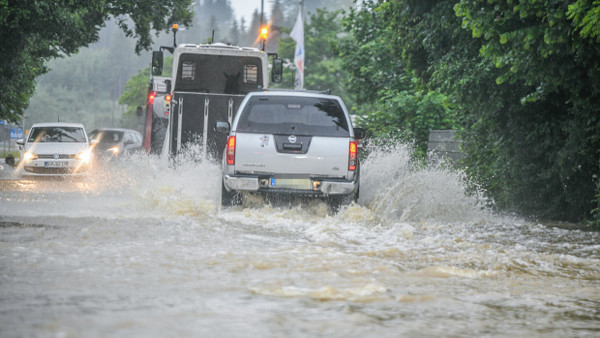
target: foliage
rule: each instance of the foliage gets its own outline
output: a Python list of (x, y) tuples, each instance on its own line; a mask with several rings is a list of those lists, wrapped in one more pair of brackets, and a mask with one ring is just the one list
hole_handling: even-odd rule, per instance
[[(433, 92), (447, 97), (443, 104), (451, 122), (455, 122), (454, 113), (463, 126), (462, 136), (468, 174), (484, 187), (500, 208), (538, 217), (568, 220), (580, 220), (588, 216), (600, 200), (599, 176), (600, 124), (600, 83), (599, 5), (597, 1), (581, 0), (569, 4), (559, 0), (539, 1), (461, 0), (409, 0), (385, 1), (369, 0), (346, 17), (345, 26), (352, 35), (352, 40), (341, 42), (340, 55), (351, 74), (350, 88), (361, 99), (377, 106), (390, 107), (395, 102), (411, 111), (418, 111), (405, 93)], [(377, 109), (371, 113), (381, 119), (375, 124), (385, 127), (384, 121), (390, 121), (402, 128), (412, 127), (390, 109)]]
[[(448, 98), (444, 93), (428, 88), (418, 76), (426, 73), (428, 60), (422, 58), (418, 50), (411, 54), (404, 52), (411, 49), (411, 42), (428, 39), (422, 37), (419, 29), (412, 26), (412, 16), (399, 10), (400, 17), (391, 19), (391, 12), (396, 12), (391, 3), (370, 0), (363, 1), (361, 10), (351, 10), (344, 21), (344, 27), (352, 36), (338, 41), (336, 45), (337, 54), (343, 61), (343, 67), (350, 75), (350, 81), (346, 82), (349, 89), (363, 106), (356, 109), (357, 120), (370, 131), (372, 136), (384, 139), (395, 139), (400, 138), (414, 143), (419, 156), (425, 156), (429, 132), (433, 129), (454, 129), (459, 127), (456, 115)], [(393, 26), (399, 19), (404, 25)], [(419, 57), (406, 57), (418, 54)]]
[[(89, 130), (102, 127), (121, 127), (121, 118), (124, 107), (118, 104), (118, 100), (125, 86), (127, 79), (151, 61), (149, 53), (136, 54), (132, 52), (136, 41), (127, 37), (112, 19), (100, 32), (101, 41), (86, 48), (82, 48), (78, 54), (65, 58), (58, 58), (50, 61), (47, 66), (52, 70), (39, 77), (36, 82), (36, 90), (23, 116), (26, 128), (33, 123), (55, 121), (60, 117), (61, 122), (82, 122)], [(158, 39), (171, 40), (167, 35)]]
[(582, 38), (588, 38), (595, 39), (596, 42), (600, 42), (600, 2), (591, 0), (578, 0), (569, 5), (567, 14), (568, 18), (572, 20), (576, 28), (580, 29), (580, 34)]
[(50, 1), (35, 0), (27, 1), (5, 1), (0, 1), (0, 53), (3, 57), (0, 63), (0, 90), (3, 94), (0, 100), (0, 117), (16, 121), (23, 113), (34, 91), (36, 78), (48, 70), (44, 64), (51, 59), (75, 53), (82, 47), (98, 40), (100, 29), (111, 16), (117, 18), (118, 24), (128, 35), (137, 38), (136, 52), (149, 48), (152, 42), (150, 30), (163, 31), (175, 22), (186, 24), (191, 23), (191, 13), (187, 10), (192, 0), (159, 0), (150, 2), (143, 0), (73, 1), (60, 0)]
[[(600, 86), (600, 45), (591, 31), (584, 29), (578, 35), (573, 27), (578, 27), (569, 17), (575, 18), (585, 12), (583, 0), (571, 6), (562, 1), (549, 1), (510, 2), (500, 1), (460, 1), (454, 9), (462, 19), (462, 26), (469, 29), (474, 37), (481, 40), (480, 58), (497, 68), (496, 85), (483, 103), (504, 100), (501, 109), (486, 109), (488, 114), (480, 116), (479, 121), (494, 125), (500, 142), (499, 153), (508, 160), (504, 166), (496, 168), (482, 178), (496, 181), (508, 190), (498, 194), (501, 202), (509, 208), (543, 217), (577, 220), (589, 215), (597, 189), (597, 178), (600, 173), (598, 163), (600, 144)], [(476, 136), (473, 143), (481, 144)]]
[(366, 127), (370, 136), (382, 140), (401, 140), (414, 144), (416, 152), (414, 155), (425, 158), (429, 133), (432, 129), (453, 129), (457, 127), (455, 121), (455, 114), (448, 104), (446, 96), (432, 91), (420, 91), (385, 89), (378, 93), (378, 102), (374, 104), (366, 104), (357, 107), (357, 124)]
[[(127, 109), (123, 114), (123, 120), (131, 127), (135, 122), (137, 118), (136, 112), (138, 105), (143, 107), (146, 105), (150, 78), (150, 65), (140, 71), (129, 79), (125, 85), (125, 89), (119, 100), (119, 104), (127, 105)], [(172, 72), (173, 56), (168, 56), (164, 58), (163, 73), (161, 76), (170, 76)]]

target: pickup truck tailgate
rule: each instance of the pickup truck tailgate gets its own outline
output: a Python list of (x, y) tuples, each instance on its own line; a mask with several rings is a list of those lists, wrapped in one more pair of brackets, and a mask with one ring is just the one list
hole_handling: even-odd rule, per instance
[(292, 144), (298, 144), (302, 142), (308, 142), (306, 152), (300, 151), (278, 151), (275, 135), (267, 134), (240, 133), (236, 135), (235, 170), (238, 173), (280, 175), (304, 175), (345, 178), (348, 174), (349, 137), (320, 137), (316, 136), (296, 142), (290, 142), (286, 144), (288, 149), (293, 149)]

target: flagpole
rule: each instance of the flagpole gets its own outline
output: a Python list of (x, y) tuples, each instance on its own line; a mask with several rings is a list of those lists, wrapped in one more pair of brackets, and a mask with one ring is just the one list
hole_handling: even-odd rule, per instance
[[(302, 54), (303, 52), (302, 58), (303, 66), (302, 64), (301, 74), (301, 78), (300, 82), (301, 84), (299, 89), (302, 90), (304, 89), (304, 78), (305, 58), (304, 38), (304, 34), (303, 34), (302, 39)], [(304, 22), (304, 0), (300, 0), (300, 15), (302, 22), (303, 24)], [(301, 31), (304, 33), (304, 29)]]
[(294, 87), (296, 89), (304, 90), (304, 69), (305, 59), (304, 36), (304, 30), (303, 1), (300, 1), (300, 6), (298, 15), (296, 21), (292, 30), (289, 36), (296, 42), (296, 46), (294, 56), (294, 63), (296, 67), (296, 71)]

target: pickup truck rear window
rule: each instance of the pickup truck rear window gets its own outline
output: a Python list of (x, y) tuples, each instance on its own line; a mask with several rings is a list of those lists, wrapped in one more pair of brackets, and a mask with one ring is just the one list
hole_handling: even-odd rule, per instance
[(241, 115), (237, 127), (238, 132), (278, 134), (291, 134), (303, 136), (332, 136), (345, 137), (349, 136), (349, 125), (343, 110), (338, 101), (333, 99), (287, 96), (255, 96), (249, 101)]

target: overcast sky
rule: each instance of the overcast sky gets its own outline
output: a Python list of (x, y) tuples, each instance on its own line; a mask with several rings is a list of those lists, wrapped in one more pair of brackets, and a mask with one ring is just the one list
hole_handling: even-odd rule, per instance
[[(261, 0), (229, 0), (231, 5), (235, 12), (235, 15), (239, 23), (239, 21), (242, 16), (245, 18), (247, 25), (250, 20), (251, 16), (256, 8), (260, 13), (261, 4)], [(271, 0), (264, 0), (264, 11), (267, 17), (270, 15), (271, 5)]]

